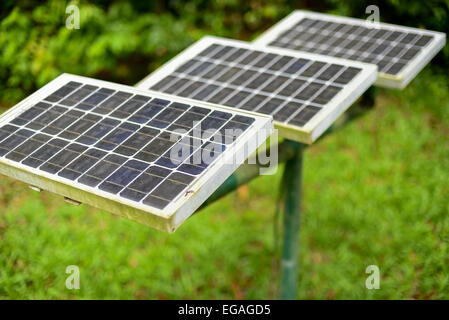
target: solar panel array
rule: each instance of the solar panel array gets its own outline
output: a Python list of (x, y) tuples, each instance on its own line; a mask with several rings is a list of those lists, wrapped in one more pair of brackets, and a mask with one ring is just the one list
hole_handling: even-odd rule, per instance
[[(209, 37), (193, 45), (199, 48), (197, 53), (191, 52), (185, 54), (187, 58), (183, 61), (173, 62), (172, 71), (164, 69), (151, 76), (142, 82), (139, 87), (218, 104), (270, 115), (278, 122), (284, 123), (296, 127), (303, 127), (309, 122), (321, 111), (327, 107), (332, 107), (333, 99), (349, 85), (353, 83), (356, 77), (366, 71), (366, 67), (341, 61), (330, 61), (323, 57), (290, 55), (262, 49), (256, 49), (237, 41), (228, 41)], [(375, 67), (370, 70), (375, 73)]]
[[(245, 158), (265, 141), (249, 141), (257, 137), (267, 139), (271, 129), (271, 117), (256, 114), (271, 115), (284, 137), (307, 143), (313, 142), (375, 81), (378, 70), (404, 85), (445, 43), (445, 35), (381, 24), (381, 28), (369, 28), (357, 20), (331, 17), (327, 15), (297, 12), (269, 31), (254, 46), (238, 41), (209, 37), (203, 38), (139, 84), (139, 88), (155, 90), (148, 92), (96, 80), (69, 75), (63, 75), (1, 116), (0, 121), (0, 171), (30, 183), (37, 182), (66, 196), (71, 192), (88, 199), (91, 194), (96, 197), (88, 203), (95, 205), (99, 202), (107, 209), (132, 218), (142, 212), (155, 214), (149, 219), (163, 219), (161, 230), (173, 231), (241, 164), (234, 162), (230, 168), (217, 162), (243, 152)], [(394, 78), (410, 68), (414, 62), (414, 69), (401, 79)], [(112, 208), (107, 200), (116, 200), (117, 207)], [(190, 196), (195, 202), (186, 203)]]
[[(365, 20), (342, 18), (329, 15), (298, 11), (290, 17), (286, 17), (285, 25), (281, 23), (268, 31), (266, 36), (262, 35), (262, 40), (255, 42), (272, 46), (325, 55), (376, 64), (380, 73), (396, 76), (402, 72), (408, 66), (428, 47), (435, 44), (436, 37), (441, 38), (442, 34), (435, 32), (430, 32), (417, 29), (383, 24), (368, 24)], [(425, 59), (429, 57), (421, 57)]]
[[(162, 210), (172, 201), (184, 194), (201, 176), (204, 171), (215, 163), (222, 153), (235, 143), (243, 133), (251, 128), (257, 117), (215, 108), (182, 103), (152, 95), (139, 93), (132, 89), (119, 89), (106, 85), (94, 85), (83, 82), (79, 77), (74, 81), (69, 79), (55, 88), (53, 92), (41, 100), (29, 105), (0, 127), (0, 158), (7, 159), (31, 169), (57, 176), (70, 184), (77, 183), (93, 190), (100, 190), (115, 196)], [(226, 139), (218, 140), (220, 132)]]

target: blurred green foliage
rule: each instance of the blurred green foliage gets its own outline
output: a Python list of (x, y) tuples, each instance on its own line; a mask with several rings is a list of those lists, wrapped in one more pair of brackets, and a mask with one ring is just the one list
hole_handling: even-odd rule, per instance
[[(417, 0), (408, 1), (400, 0), (365, 1), (351, 0), (342, 1), (330, 0), (316, 2), (305, 0), (297, 1), (287, 0), (261, 1), (215, 0), (127, 1), (85, 0), (73, 1), (51, 0), (47, 1), (25, 0), (3, 0), (0, 5), (0, 104), (12, 104), (64, 72), (95, 77), (132, 85), (196, 40), (207, 34), (249, 40), (296, 8), (330, 12), (359, 17), (366, 17), (365, 9), (368, 4), (378, 4), (382, 21), (391, 22), (449, 32), (449, 0), (425, 2)], [(67, 4), (77, 4), (80, 9), (80, 29), (68, 30), (64, 24), (69, 15), (65, 12)], [(437, 62), (448, 67), (449, 52), (447, 46)]]

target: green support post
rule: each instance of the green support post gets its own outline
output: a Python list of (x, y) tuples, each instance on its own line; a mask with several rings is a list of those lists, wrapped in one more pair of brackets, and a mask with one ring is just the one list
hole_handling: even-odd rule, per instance
[(281, 265), (281, 271), (280, 298), (284, 300), (291, 300), (296, 299), (298, 284), (299, 233), (300, 225), (300, 217), (302, 194), (302, 176), (303, 154), (303, 145), (299, 143), (291, 141), (285, 141), (285, 143), (298, 145), (296, 154), (286, 162), (283, 175), (284, 193), (283, 239), (283, 243)]

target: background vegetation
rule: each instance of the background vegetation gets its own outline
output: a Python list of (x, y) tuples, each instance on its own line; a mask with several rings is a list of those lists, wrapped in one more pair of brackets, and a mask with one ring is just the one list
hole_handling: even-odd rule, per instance
[[(365, 298), (434, 299), (449, 298), (449, 184), (449, 82), (447, 74), (449, 51), (447, 47), (404, 91), (381, 90), (374, 110), (306, 151), (304, 211), (302, 220), (299, 298)], [(75, 207), (66, 204), (57, 196), (47, 193), (33, 193), (24, 184), (2, 176), (0, 183), (0, 299), (39, 298), (122, 298), (153, 299), (176, 298), (276, 298), (278, 273), (277, 260), (279, 253), (272, 234), (276, 197), (272, 188), (280, 179), (281, 167), (276, 175), (262, 177), (250, 183), (248, 199), (232, 194), (194, 216), (173, 235), (167, 235), (140, 225), (85, 206)], [(207, 34), (250, 40), (294, 9), (301, 8), (364, 17), (366, 6), (375, 2), (325, 0), (320, 2), (276, 0), (268, 2), (251, 0), (187, 1), (77, 1), (81, 11), (81, 29), (69, 30), (65, 28), (65, 1), (5, 0), (0, 5), (0, 107), (4, 110), (61, 73), (68, 72), (132, 85), (194, 41)], [(379, 0), (381, 20), (449, 32), (449, 1), (421, 1)], [(81, 290), (71, 291), (65, 288), (65, 267), (74, 264), (81, 268)], [(365, 289), (365, 267), (375, 263), (381, 268), (381, 290)]]
[[(445, 32), (449, 32), (449, 0), (435, 0), (430, 3), (417, 0), (396, 0), (366, 1), (352, 0), (340, 1), (336, 0), (310, 1), (275, 0), (271, 1), (255, 0), (242, 1), (234, 0), (214, 0), (128, 1), (84, 0), (68, 2), (59, 0), (40, 1), (32, 0), (3, 0), (0, 7), (0, 104), (11, 105), (64, 72), (90, 76), (132, 85), (196, 40), (207, 34), (248, 40), (252, 39), (296, 8), (324, 11), (358, 17), (366, 17), (365, 9), (368, 4), (378, 4), (381, 20)], [(77, 3), (81, 10), (81, 27), (78, 31), (65, 28), (67, 3)], [(447, 46), (433, 64), (449, 68), (449, 49)]]

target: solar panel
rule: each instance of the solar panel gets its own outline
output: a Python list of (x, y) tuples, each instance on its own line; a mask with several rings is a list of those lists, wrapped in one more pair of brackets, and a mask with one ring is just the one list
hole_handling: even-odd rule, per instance
[(245, 42), (212, 37), (204, 37), (158, 70), (140, 82), (137, 86), (143, 89), (149, 89), (255, 112), (272, 115), (281, 136), (305, 143), (311, 143), (323, 133), (341, 113), (345, 111), (375, 80), (377, 67), (372, 65), (287, 50), (252, 45)]
[(284, 48), (342, 58), (374, 64), (378, 66), (379, 73), (376, 85), (395, 88), (404, 88), (417, 74), (438, 52), (445, 44), (446, 35), (443, 33), (383, 23), (377, 25), (368, 23), (364, 20), (297, 10), (261, 35), (254, 43), (261, 45)]
[(0, 172), (28, 183), (33, 186), (54, 192), (69, 198), (107, 210), (169, 232), (173, 231), (204, 202), (211, 193), (272, 133), (272, 118), (154, 92), (138, 90), (132, 87), (71, 75), (64, 74), (0, 116)]

